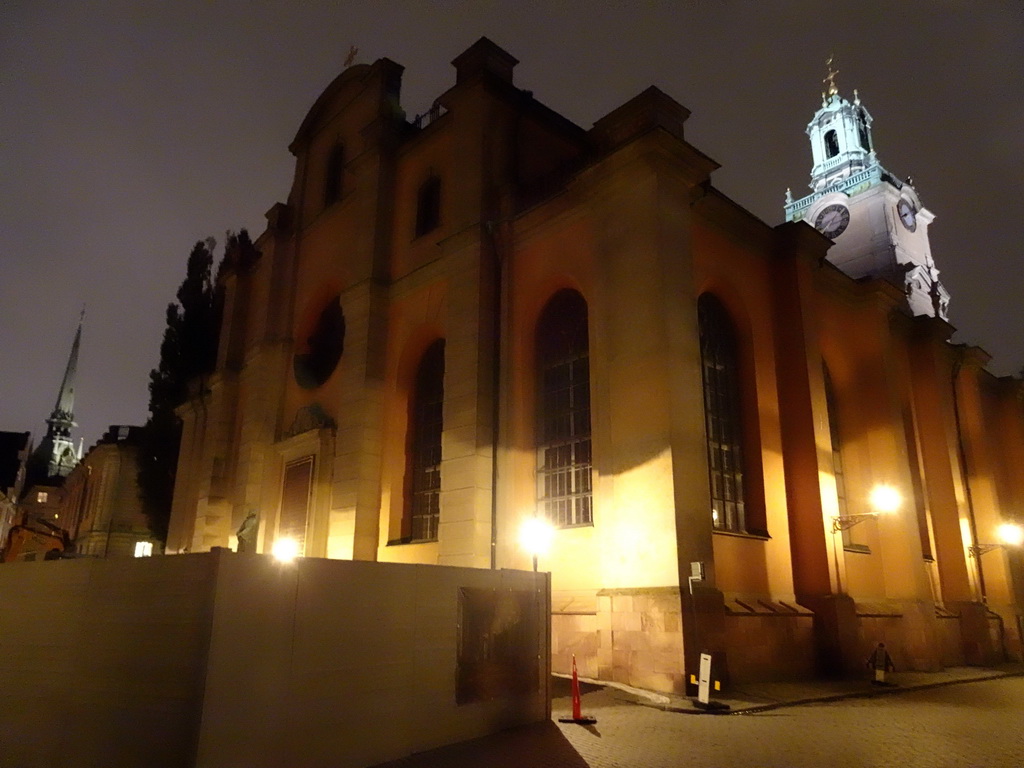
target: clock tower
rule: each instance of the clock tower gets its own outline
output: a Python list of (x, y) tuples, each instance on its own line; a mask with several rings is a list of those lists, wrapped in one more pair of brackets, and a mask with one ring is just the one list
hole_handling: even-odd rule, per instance
[(821, 107), (807, 126), (812, 151), (811, 194), (795, 201), (787, 189), (785, 210), (787, 221), (806, 221), (834, 241), (826, 258), (852, 278), (875, 277), (888, 280), (905, 291), (908, 310), (914, 315), (937, 316), (946, 321), (949, 295), (941, 283), (931, 253), (927, 230), (934, 217), (922, 204), (909, 178), (901, 182), (878, 163), (871, 132), (872, 118), (854, 90), (853, 102), (839, 95), (835, 82), (836, 73), (829, 58)]

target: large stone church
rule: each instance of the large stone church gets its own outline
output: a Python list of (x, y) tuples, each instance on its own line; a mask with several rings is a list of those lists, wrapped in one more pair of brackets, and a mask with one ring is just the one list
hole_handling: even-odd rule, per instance
[(902, 670), (1020, 658), (1024, 576), (1020, 557), (996, 536), (1024, 507), (1024, 410), (1021, 380), (991, 376), (982, 349), (950, 344), (949, 301), (928, 246), (929, 214), (912, 183), (889, 174), (877, 159), (867, 107), (840, 95), (831, 76), (808, 131), (812, 151), (811, 194), (798, 200), (787, 192), (786, 222), (773, 228), (714, 188), (715, 162), (685, 140), (688, 110), (654, 87), (583, 129), (514, 84), (515, 57), (483, 38), (453, 60), (455, 81), (426, 114), (409, 121), (399, 105), (402, 67), (389, 59), (347, 67), (313, 103), (290, 146), (296, 171), (286, 202), (274, 204), (253, 253), (228, 253), (222, 275), (223, 313), (216, 370), (179, 410), (184, 426), (167, 552), (228, 548), (267, 553), (286, 539), (305, 556), (528, 570), (532, 556), (518, 535), (524, 522), (539, 517), (555, 528), (536, 564), (551, 573), (553, 667), (566, 672), (575, 654), (582, 675), (658, 690), (683, 691), (702, 651), (713, 652), (718, 679), (738, 681), (853, 671), (882, 640)]

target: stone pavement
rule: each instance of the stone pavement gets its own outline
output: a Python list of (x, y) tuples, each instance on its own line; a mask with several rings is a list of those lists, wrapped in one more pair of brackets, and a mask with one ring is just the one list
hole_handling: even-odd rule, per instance
[[(688, 699), (581, 680), (582, 714), (596, 716), (597, 725), (558, 724), (558, 718), (571, 715), (570, 682), (556, 676), (552, 686), (552, 721), (518, 728), (382, 764), (375, 768), (618, 768), (625, 766), (681, 765), (673, 755), (684, 739), (693, 738), (685, 724), (699, 721), (680, 717), (680, 713), (699, 714), (718, 719), (695, 707)], [(756, 713), (786, 707), (894, 694), (1007, 677), (1024, 676), (1024, 664), (1010, 664), (992, 668), (953, 668), (936, 673), (892, 673), (889, 677), (894, 686), (878, 687), (865, 680), (748, 684), (715, 699), (729, 705), (731, 714)], [(722, 738), (734, 738), (722, 731)]]
[[(952, 667), (939, 672), (897, 672), (888, 674), (886, 687), (870, 684), (866, 671), (864, 679), (828, 680), (816, 680), (796, 682), (748, 683), (711, 697), (713, 701), (728, 705), (728, 710), (709, 712), (697, 707), (690, 698), (662, 694), (610, 684), (624, 695), (632, 698), (637, 703), (669, 711), (693, 714), (729, 714), (765, 711), (782, 707), (825, 702), (849, 698), (878, 696), (912, 690), (1008, 676), (1024, 675), (1024, 664), (1008, 663), (994, 667)], [(558, 695), (558, 686), (554, 687), (553, 697)], [(597, 681), (586, 680), (587, 685)]]

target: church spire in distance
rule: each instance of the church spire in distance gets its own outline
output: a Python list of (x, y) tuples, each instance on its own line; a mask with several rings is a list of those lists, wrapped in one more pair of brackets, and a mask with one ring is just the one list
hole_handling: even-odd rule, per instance
[(59, 477), (66, 477), (81, 459), (81, 445), (76, 452), (71, 436), (71, 429), (77, 425), (74, 421), (74, 396), (77, 368), (85, 311), (83, 307), (54, 409), (46, 420), (48, 430), (33, 455), (33, 462), (36, 466), (37, 479)]
[(81, 338), (82, 326), (84, 322), (85, 310), (84, 306), (80, 314), (80, 319), (67, 364), (55, 407), (47, 423), (52, 424), (59, 421), (61, 425), (66, 424), (67, 430), (76, 425), (73, 420), (75, 379)]

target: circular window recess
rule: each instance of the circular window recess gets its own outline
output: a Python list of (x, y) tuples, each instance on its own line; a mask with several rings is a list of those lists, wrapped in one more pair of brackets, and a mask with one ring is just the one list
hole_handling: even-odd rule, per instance
[(313, 389), (323, 385), (335, 370), (343, 352), (345, 329), (345, 320), (340, 304), (340, 296), (335, 296), (321, 312), (311, 333), (293, 359), (293, 368), (296, 381), (304, 389)]

